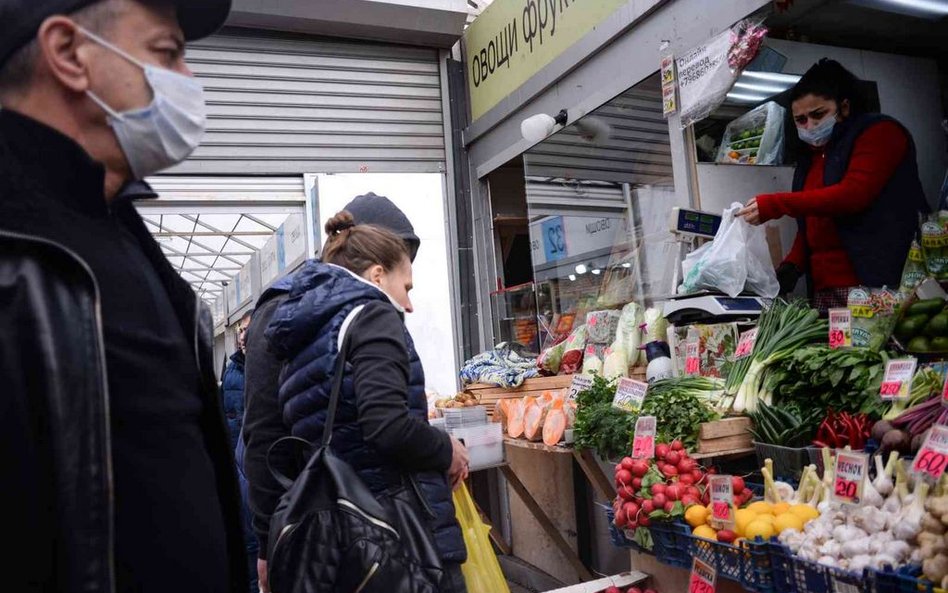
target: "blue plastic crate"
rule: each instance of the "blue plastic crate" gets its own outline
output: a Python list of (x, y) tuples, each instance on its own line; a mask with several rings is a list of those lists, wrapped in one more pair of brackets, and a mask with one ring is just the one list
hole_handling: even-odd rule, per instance
[(771, 563), (766, 541), (755, 542), (743, 541), (739, 546), (697, 537), (689, 533), (689, 553), (715, 568), (718, 577), (723, 578), (739, 583), (748, 591), (759, 593), (772, 593)]
[(664, 564), (681, 568), (690, 568), (692, 564), (692, 558), (689, 546), (689, 540), (691, 536), (689, 527), (684, 523), (675, 521), (669, 522), (652, 521), (649, 528), (654, 544), (653, 552), (659, 562)]
[(876, 570), (869, 571), (869, 592), (874, 593), (945, 593), (942, 589), (938, 588), (931, 582), (922, 577), (920, 566), (905, 566), (896, 570), (890, 569), (880, 571)]
[(868, 570), (856, 573), (823, 565), (794, 556), (787, 547), (777, 541), (773, 540), (767, 544), (770, 551), (771, 570), (774, 593), (870, 593)]
[(626, 536), (626, 530), (618, 527), (614, 524), (615, 514), (613, 508), (607, 505), (596, 503), (605, 511), (609, 527), (610, 537), (610, 541), (614, 547), (633, 550), (644, 553), (651, 553), (651, 551), (644, 548), (637, 543), (632, 538)]

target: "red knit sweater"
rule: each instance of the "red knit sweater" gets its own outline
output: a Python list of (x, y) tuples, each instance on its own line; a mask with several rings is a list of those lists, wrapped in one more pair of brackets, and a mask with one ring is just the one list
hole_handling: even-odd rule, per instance
[(838, 234), (834, 219), (858, 213), (867, 209), (878, 196), (908, 151), (908, 137), (899, 125), (889, 120), (871, 126), (856, 140), (845, 175), (839, 183), (826, 187), (823, 181), (825, 161), (824, 150), (814, 149), (812, 163), (801, 191), (758, 195), (757, 201), (762, 221), (774, 220), (784, 216), (806, 217), (806, 238), (798, 232), (792, 248), (785, 261), (794, 264), (802, 270), (811, 269), (814, 290), (855, 286), (860, 284)]

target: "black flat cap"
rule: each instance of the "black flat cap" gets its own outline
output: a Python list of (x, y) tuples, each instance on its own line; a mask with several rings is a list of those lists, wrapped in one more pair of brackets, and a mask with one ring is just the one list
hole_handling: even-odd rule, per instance
[[(0, 0), (0, 22), (3, 28), (3, 33), (0, 37), (0, 66), (16, 51), (33, 39), (45, 18), (58, 14), (68, 15), (103, 0)], [(230, 11), (232, 0), (169, 0), (177, 9), (177, 17), (186, 39), (190, 41), (205, 37), (217, 31), (224, 23)]]

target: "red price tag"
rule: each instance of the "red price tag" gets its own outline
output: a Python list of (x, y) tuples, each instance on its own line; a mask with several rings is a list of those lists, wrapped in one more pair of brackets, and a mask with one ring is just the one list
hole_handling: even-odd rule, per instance
[(946, 379), (943, 388), (941, 399), (943, 405), (948, 406), (948, 379)]
[(636, 421), (631, 457), (638, 459), (650, 459), (654, 457), (655, 453), (655, 440), (657, 425), (656, 417), (652, 416), (641, 416)]
[(855, 499), (858, 491), (858, 484), (856, 481), (848, 480), (841, 478), (837, 478), (834, 485), (834, 489), (835, 493), (838, 497), (850, 499)]
[(688, 593), (714, 593), (715, 589), (716, 575), (716, 570), (711, 566), (695, 557), (693, 563), (691, 574), (689, 581)]
[(901, 388), (902, 384), (900, 381), (891, 381), (882, 383), (880, 393), (883, 396), (897, 396)]
[(712, 526), (718, 529), (734, 527), (733, 504), (733, 497), (732, 476), (728, 475), (715, 475), (710, 477), (709, 483), (712, 512)]
[(750, 356), (753, 350), (756, 340), (758, 330), (756, 327), (741, 334), (739, 341), (734, 354), (734, 359), (737, 360)]
[(633, 441), (632, 456), (634, 458), (650, 458), (654, 456), (654, 436), (650, 435), (645, 435), (643, 436), (636, 436)]
[(829, 312), (829, 344), (831, 348), (835, 349), (848, 347), (852, 346), (851, 328), (852, 324), (852, 312), (847, 308), (842, 308), (838, 309), (831, 309)]
[(696, 375), (700, 373), (700, 361), (699, 357), (700, 351), (699, 339), (691, 339), (686, 343), (685, 354), (685, 371), (686, 375)]
[(887, 401), (908, 398), (910, 394), (910, 388), (917, 366), (917, 360), (914, 358), (905, 358), (903, 359), (891, 360), (886, 363), (885, 372), (880, 388), (880, 395), (882, 399)]
[(948, 427), (935, 424), (916, 456), (912, 466), (913, 471), (934, 481), (939, 480), (948, 465)]
[(840, 503), (859, 504), (862, 498), (864, 483), (866, 478), (868, 465), (868, 455), (841, 450), (837, 450), (833, 484), (833, 500)]

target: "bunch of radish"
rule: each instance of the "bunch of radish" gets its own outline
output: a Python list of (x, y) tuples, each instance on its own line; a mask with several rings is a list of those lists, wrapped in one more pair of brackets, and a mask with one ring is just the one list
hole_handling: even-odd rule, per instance
[(648, 527), (653, 518), (665, 519), (680, 516), (687, 507), (696, 504), (708, 504), (709, 494), (706, 490), (707, 473), (694, 459), (690, 458), (678, 440), (669, 444), (661, 443), (656, 445), (655, 459), (633, 459), (627, 456), (616, 466), (615, 479), (618, 494), (614, 502), (615, 525), (620, 528), (634, 529), (638, 527)]
[(618, 587), (615, 586), (611, 586), (607, 588), (601, 593), (657, 593), (657, 591), (651, 588), (643, 589), (637, 586), (630, 587), (624, 591)]

